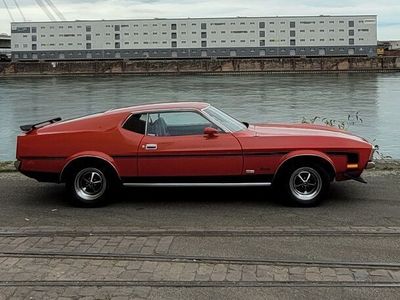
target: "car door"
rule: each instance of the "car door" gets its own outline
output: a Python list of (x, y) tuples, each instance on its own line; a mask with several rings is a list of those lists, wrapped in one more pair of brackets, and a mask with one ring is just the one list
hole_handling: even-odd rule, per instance
[[(192, 177), (205, 176), (228, 176), (241, 175), (243, 163), (242, 150), (240, 143), (231, 133), (225, 132), (213, 124), (198, 111), (169, 111), (161, 112), (149, 113), (146, 128), (146, 134), (142, 140), (138, 152), (138, 175), (149, 177), (179, 177), (188, 176)], [(215, 135), (205, 135), (203, 130), (207, 127), (213, 127), (219, 130)]]

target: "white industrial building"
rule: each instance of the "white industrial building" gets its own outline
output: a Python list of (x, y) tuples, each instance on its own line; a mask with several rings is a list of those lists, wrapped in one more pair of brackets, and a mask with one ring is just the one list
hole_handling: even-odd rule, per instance
[(377, 43), (377, 15), (372, 15), (316, 16), (205, 18), (167, 19), (107, 20), (40, 22), (11, 22), (12, 52), (13, 60), (57, 60), (167, 58), (226, 57), (278, 57), (301, 56), (375, 56)]

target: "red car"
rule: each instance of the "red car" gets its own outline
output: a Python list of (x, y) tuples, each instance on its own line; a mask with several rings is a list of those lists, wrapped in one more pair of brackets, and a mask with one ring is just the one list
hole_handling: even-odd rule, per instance
[(22, 173), (39, 181), (65, 183), (72, 199), (79, 204), (89, 206), (99, 205), (112, 196), (113, 189), (122, 185), (133, 186), (275, 186), (290, 200), (300, 206), (311, 206), (317, 204), (329, 188), (330, 182), (352, 179), (363, 181), (360, 176), (364, 169), (372, 167), (373, 146), (365, 140), (349, 133), (332, 127), (306, 124), (262, 124), (250, 125), (237, 120), (207, 103), (195, 102), (172, 103), (144, 105), (112, 110), (76, 119), (63, 121), (59, 118), (32, 125), (20, 126), (24, 133), (18, 136), (16, 168)]

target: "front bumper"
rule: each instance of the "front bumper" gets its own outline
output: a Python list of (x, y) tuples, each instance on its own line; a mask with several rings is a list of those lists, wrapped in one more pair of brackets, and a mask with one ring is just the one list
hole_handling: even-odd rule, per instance
[(375, 168), (375, 162), (371, 161), (369, 161), (366, 166), (365, 169), (371, 169)]

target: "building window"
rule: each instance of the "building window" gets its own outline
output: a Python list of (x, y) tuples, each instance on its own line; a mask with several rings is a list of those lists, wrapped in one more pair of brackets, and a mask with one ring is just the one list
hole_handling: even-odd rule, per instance
[(100, 36), (100, 33), (96, 33), (96, 36)]
[(118, 49), (120, 48), (120, 42), (115, 42), (115, 48)]
[(86, 34), (86, 39), (87, 41), (91, 40), (91, 34)]
[(64, 27), (63, 26), (59, 26), (59, 29), (63, 29)]
[(86, 32), (91, 32), (91, 27), (92, 26), (88, 25), (86, 27)]
[(369, 32), (369, 29), (358, 29), (358, 32)]
[(32, 50), (37, 50), (37, 44), (32, 44)]
[(207, 24), (205, 23), (201, 23), (201, 29), (204, 30), (207, 28)]
[(91, 43), (86, 43), (86, 49), (91, 49)]
[(269, 22), (270, 25), (274, 25), (276, 23), (272, 22)]
[(349, 45), (354, 45), (354, 38), (350, 38), (349, 41)]
[(120, 31), (120, 25), (115, 25), (114, 27), (115, 31)]
[(205, 32), (201, 32), (201, 38), (207, 38), (207, 33)]
[(172, 32), (171, 35), (171, 36), (172, 39), (176, 39), (177, 37), (177, 33), (176, 32)]
[(260, 46), (265, 46), (265, 40), (260, 40)]
[(296, 22), (292, 21), (290, 23), (290, 28), (295, 28), (295, 23)]
[(325, 32), (325, 30), (321, 29), (320, 32)]
[(295, 37), (295, 32), (296, 31), (292, 30), (290, 32), (290, 37)]
[(348, 22), (349, 26), (350, 27), (354, 27), (354, 21), (350, 21)]
[(265, 37), (265, 31), (260, 31), (259, 33), (259, 37)]
[(334, 32), (334, 29), (330, 29), (329, 32)]
[(177, 24), (171, 24), (171, 30), (177, 30)]
[(68, 26), (68, 29), (72, 29), (72, 26)]
[(123, 34), (126, 36), (129, 36), (129, 33), (127, 32)]
[(120, 26), (122, 27), (120, 28), (126, 28), (130, 26), (126, 24), (125, 24)]
[(32, 41), (36, 42), (37, 40), (37, 36), (36, 35), (32, 35)]
[(115, 35), (115, 40), (120, 40), (120, 35), (121, 34), (117, 33)]
[(201, 47), (207, 47), (207, 41), (202, 41), (201, 43)]
[(349, 36), (354, 36), (354, 30), (352, 29), (350, 30), (349, 31)]
[(37, 32), (37, 28), (36, 27), (32, 27), (32, 33), (36, 33)]
[(259, 28), (265, 28), (265, 22), (259, 22)]
[(177, 46), (177, 42), (176, 41), (172, 41), (171, 44), (171, 45), (172, 48), (176, 48)]
[(290, 46), (295, 46), (296, 44), (296, 40), (295, 39), (291, 39), (290, 42)]

